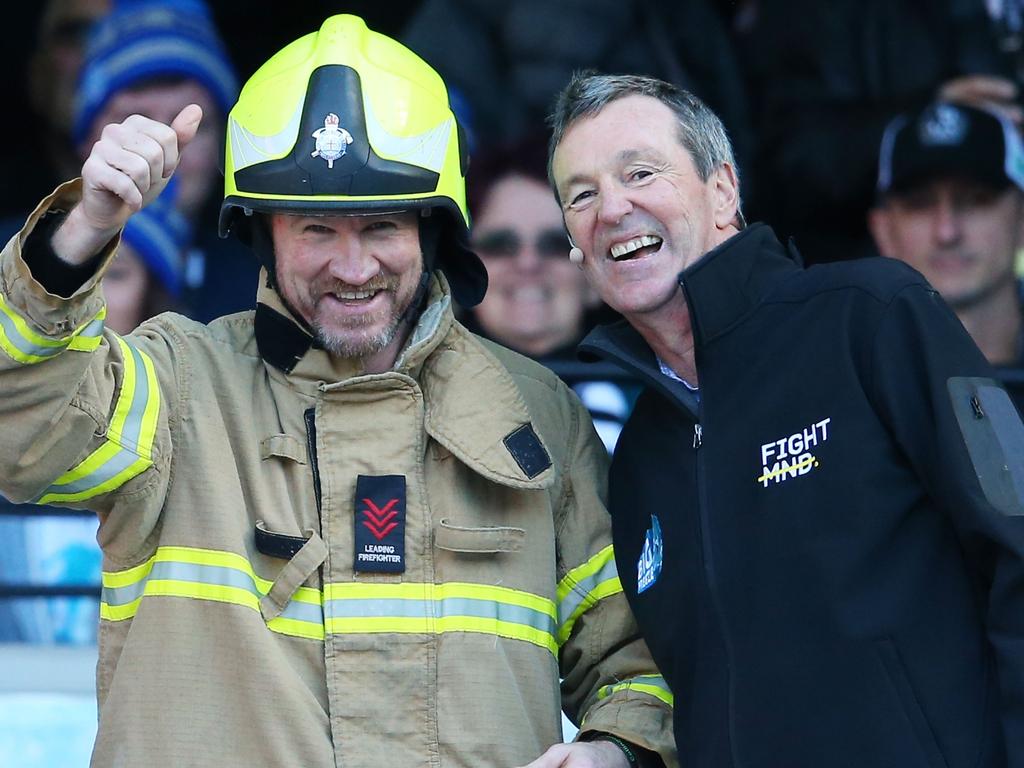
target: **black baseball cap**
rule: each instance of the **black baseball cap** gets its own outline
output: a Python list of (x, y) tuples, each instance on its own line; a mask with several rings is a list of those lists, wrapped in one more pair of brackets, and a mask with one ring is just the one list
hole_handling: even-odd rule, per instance
[(944, 102), (939, 102), (898, 116), (887, 125), (881, 142), (877, 190), (880, 197), (907, 189), (924, 180), (938, 176), (957, 176), (976, 180), (1000, 189), (1009, 185), (1024, 189), (1024, 151), (1019, 133), (1013, 124), (1003, 116), (984, 108)]

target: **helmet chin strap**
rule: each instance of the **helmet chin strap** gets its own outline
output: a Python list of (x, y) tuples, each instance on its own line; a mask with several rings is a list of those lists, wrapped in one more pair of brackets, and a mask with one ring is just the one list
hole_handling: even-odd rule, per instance
[(291, 317), (292, 321), (314, 339), (313, 346), (319, 346), (315, 340), (316, 335), (308, 324), (289, 302), (280, 288), (276, 273), (276, 260), (269, 225), (269, 219), (261, 214), (255, 214), (249, 223), (250, 229), (250, 245), (261, 265), (266, 269), (268, 286), (273, 289)]
[(426, 299), (431, 277), (436, 266), (438, 245), (443, 226), (436, 216), (432, 216), (428, 213), (419, 215), (419, 234), (420, 244), (423, 261), (423, 268), (415, 294), (399, 320), (399, 324), (409, 323), (414, 324), (422, 310)]
[(427, 295), (430, 282), (431, 272), (424, 269), (420, 276), (418, 285), (412, 299), (406, 309), (400, 317), (398, 321), (399, 326), (407, 324), (411, 326), (415, 324), (423, 309)]
[(280, 294), (276, 272), (276, 261), (269, 224), (269, 217), (258, 213), (253, 215), (248, 223), (249, 227), (250, 245), (259, 263), (267, 270), (269, 286)]

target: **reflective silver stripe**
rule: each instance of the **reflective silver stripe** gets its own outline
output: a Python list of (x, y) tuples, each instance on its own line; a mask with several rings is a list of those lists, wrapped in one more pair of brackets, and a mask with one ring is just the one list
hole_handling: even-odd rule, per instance
[(226, 567), (164, 561), (159, 561), (154, 563), (148, 576), (135, 584), (116, 588), (104, 587), (102, 591), (103, 599), (108, 605), (122, 605), (127, 604), (141, 597), (144, 591), (146, 582), (150, 580), (172, 580), (234, 587), (247, 590), (257, 597), (261, 597), (251, 576), (239, 570)]
[(85, 476), (65, 483), (53, 483), (40, 497), (50, 494), (70, 495), (84, 492), (109, 480), (132, 465), (139, 457), (127, 450), (122, 448), (97, 469)]
[(556, 629), (555, 623), (550, 616), (526, 607), (489, 600), (450, 597), (433, 600), (387, 598), (371, 599), (334, 599), (325, 601), (324, 609), (327, 619), (345, 619), (387, 617), (426, 618), (440, 618), (463, 616), (491, 619), (532, 627), (553, 635)]
[(370, 144), (380, 155), (439, 173), (443, 169), (454, 121), (450, 118), (435, 126), (419, 134), (412, 136), (401, 136), (390, 133), (381, 121), (376, 117), (372, 97), (364, 99), (367, 136)]
[[(105, 312), (101, 311), (100, 315), (92, 320), (73, 335), (58, 339), (46, 339), (47, 343), (38, 343), (26, 337), (24, 332), (17, 327), (16, 316), (28, 327), (28, 322), (18, 315), (0, 297), (0, 342), (6, 340), (10, 346), (9, 352), (13, 352), (12, 357), (22, 363), (39, 362), (42, 360), (30, 360), (25, 358), (51, 358), (61, 353), (74, 344), (82, 345), (82, 341), (95, 341), (103, 332)], [(41, 341), (45, 339), (45, 335), (39, 332), (38, 336)]]
[(264, 136), (256, 135), (248, 130), (233, 118), (229, 117), (228, 126), (231, 136), (231, 151), (233, 168), (235, 172), (250, 166), (267, 160), (284, 156), (295, 146), (299, 129), (303, 104), (300, 102), (286, 125), (276, 134)]
[(63, 352), (66, 348), (66, 343), (58, 346), (42, 346), (34, 344), (24, 337), (15, 326), (12, 318), (5, 312), (0, 312), (0, 329), (16, 350), (26, 356), (51, 357)]
[[(109, 606), (127, 605), (143, 596), (148, 582), (153, 581), (169, 581), (237, 588), (250, 593), (257, 601), (265, 595), (258, 588), (251, 575), (240, 570), (224, 566), (208, 565), (170, 561), (156, 561), (149, 574), (137, 583), (121, 587), (103, 587), (102, 592), (102, 601)], [(324, 616), (319, 605), (299, 602), (292, 600), (280, 615), (285, 618), (322, 625)]]
[(597, 572), (576, 582), (572, 588), (558, 604), (558, 620), (560, 627), (570, 620), (575, 612), (586, 600), (591, 599), (591, 595), (600, 584), (610, 579), (618, 577), (615, 560), (612, 556)]
[(99, 316), (91, 321), (70, 339), (68, 346), (73, 347), (80, 344), (84, 340), (96, 340), (102, 335), (105, 323), (106, 312), (104, 308)]
[[(108, 430), (107, 443), (117, 446), (117, 450), (100, 465), (83, 473), (81, 464), (65, 475), (68, 479), (63, 481), (59, 478), (36, 499), (40, 502), (48, 496), (65, 497), (84, 493), (112, 480), (141, 459), (140, 441), (150, 395), (148, 372), (141, 354), (128, 343), (121, 340), (121, 347), (129, 353), (132, 363), (126, 366), (121, 387), (131, 387), (131, 400), (128, 410), (119, 424), (115, 418)], [(119, 434), (111, 435), (115, 430), (119, 430)]]

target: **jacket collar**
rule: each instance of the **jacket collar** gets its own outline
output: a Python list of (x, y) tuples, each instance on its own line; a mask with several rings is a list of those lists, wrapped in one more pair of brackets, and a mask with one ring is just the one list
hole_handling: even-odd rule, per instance
[(730, 238), (681, 273), (679, 280), (685, 294), (692, 322), (695, 345), (700, 346), (708, 343), (741, 322), (762, 303), (783, 278), (801, 268), (800, 258), (793, 246), (784, 247), (777, 239), (771, 228), (763, 224), (754, 224)]
[(362, 369), (358, 362), (330, 355), (317, 344), (307, 326), (297, 320), (275, 289), (271, 288), (265, 268), (261, 269), (254, 322), (254, 331), (260, 355), (267, 364), (289, 378), (295, 384), (313, 384), (340, 381), (361, 373)]
[[(800, 268), (800, 259), (794, 248), (781, 246), (769, 226), (756, 224), (745, 229), (711, 251), (679, 275), (679, 282), (685, 293), (697, 346), (708, 343), (740, 322), (753, 311), (786, 275)], [(683, 385), (662, 374), (653, 353), (641, 335), (626, 320), (596, 328), (588, 334), (578, 348), (579, 357), (586, 361), (609, 359), (634, 374), (697, 417), (698, 405), (695, 395)]]
[(695, 394), (682, 384), (661, 373), (654, 354), (638, 331), (624, 319), (613, 324), (597, 327), (586, 336), (578, 347), (578, 355), (582, 360), (590, 362), (600, 359), (610, 360), (639, 378), (649, 386), (687, 410), (694, 419), (698, 419), (699, 405)]
[[(532, 478), (528, 478), (505, 441), (516, 431), (533, 422), (528, 408), (517, 385), (505, 367), (486, 349), (481, 341), (458, 323), (453, 323), (443, 342), (426, 360), (420, 379), (426, 405), (425, 431), (461, 461), (483, 477), (506, 486), (527, 489), (540, 489), (552, 486), (555, 473), (553, 464)], [(542, 448), (553, 462), (551, 452), (537, 426), (532, 425)]]
[[(552, 466), (528, 479), (504, 441), (508, 436), (532, 420), (528, 409), (511, 375), (477, 338), (454, 320), (448, 283), (442, 274), (436, 273), (430, 284), (427, 303), (392, 371), (381, 374), (365, 375), (359, 363), (334, 356), (319, 348), (307, 329), (297, 323), (275, 290), (268, 286), (265, 273), (261, 275), (255, 331), (260, 353), (275, 377), (281, 377), (310, 394), (317, 390), (327, 392), (378, 382), (383, 386), (396, 376), (417, 380), (424, 394), (426, 432), (458, 459), (480, 475), (505, 486), (529, 489), (548, 488), (555, 480)], [(544, 449), (551, 456), (542, 436), (537, 434)]]

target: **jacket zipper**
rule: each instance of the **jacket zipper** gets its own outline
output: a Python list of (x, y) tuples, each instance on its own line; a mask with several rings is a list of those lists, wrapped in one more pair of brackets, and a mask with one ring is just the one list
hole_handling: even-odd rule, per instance
[(316, 505), (318, 514), (322, 514), (321, 487), (316, 444), (315, 407), (312, 407), (304, 412), (304, 419), (307, 430), (307, 448), (312, 471)]
[[(732, 663), (733, 654), (725, 623), (721, 600), (716, 582), (713, 554), (710, 539), (711, 531), (702, 447), (703, 443), (703, 430), (702, 425), (706, 395), (706, 388), (698, 402), (698, 417), (694, 424), (694, 444), (697, 479), (698, 515), (705, 580), (724, 649), (726, 660), (726, 706), (727, 728), (726, 734), (731, 765), (738, 765), (735, 750), (733, 707), (734, 695), (733, 686)], [(685, 296), (692, 325), (693, 321), (693, 311), (687, 283), (680, 277), (679, 284)], [(701, 352), (695, 347), (694, 353), (698, 371), (703, 367), (696, 358)]]
[[(703, 443), (703, 426), (698, 422), (694, 424), (694, 448), (696, 455), (697, 489), (698, 497), (698, 517), (700, 528), (700, 538), (705, 579), (711, 603), (724, 648), (727, 665), (726, 670), (727, 700), (726, 706), (727, 720), (727, 735), (731, 765), (737, 765), (733, 732), (733, 679), (731, 667), (732, 651), (724, 621), (721, 601), (716, 583), (714, 563), (710, 538), (710, 514), (707, 494), (702, 447)], [(704, 396), (698, 410), (703, 411)]]
[(970, 404), (972, 408), (975, 418), (979, 420), (985, 418), (985, 413), (982, 407), (979, 399), (977, 395), (972, 395), (970, 399)]

